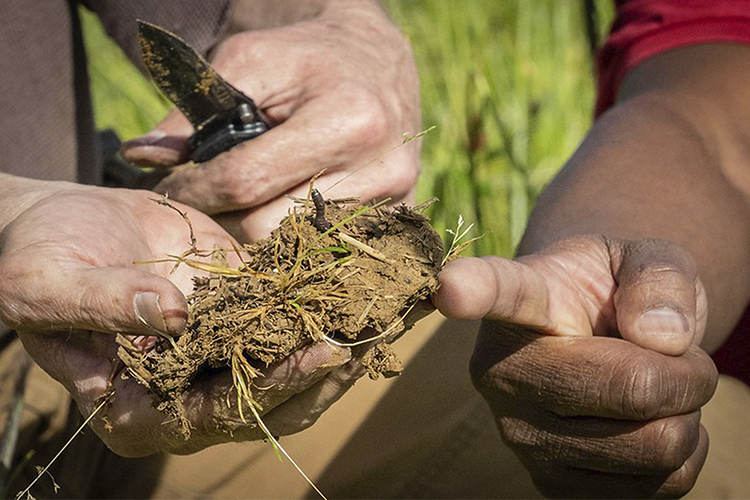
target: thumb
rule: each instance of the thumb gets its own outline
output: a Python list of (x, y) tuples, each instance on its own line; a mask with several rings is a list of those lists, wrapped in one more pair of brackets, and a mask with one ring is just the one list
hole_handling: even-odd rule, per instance
[(698, 277), (696, 263), (690, 254), (680, 246), (661, 240), (643, 240), (635, 242), (624, 241), (613, 247), (612, 266), (617, 288), (614, 298), (618, 329), (622, 338), (647, 349), (670, 355), (681, 355), (693, 344), (699, 343), (705, 327), (706, 305), (705, 293)]
[(143, 167), (170, 167), (187, 162), (190, 158), (190, 152), (187, 144), (187, 140), (193, 132), (193, 127), (179, 110), (174, 109), (151, 131), (144, 135), (137, 137), (125, 142), (121, 146), (121, 154), (124, 159), (130, 162)]
[[(542, 277), (527, 266), (518, 262), (498, 257), (484, 257), (482, 258), (459, 258), (445, 265), (439, 276), (440, 287), (432, 297), (433, 304), (444, 316), (461, 319), (478, 319), (483, 318), (506, 321), (547, 330), (552, 327), (549, 308), (548, 289)], [(581, 335), (570, 330), (571, 335)]]
[(151, 273), (126, 268), (110, 267), (101, 268), (85, 265), (78, 265), (63, 270), (52, 266), (45, 267), (36, 276), (27, 269), (9, 270), (6, 274), (8, 279), (0, 280), (0, 316), (7, 325), (20, 331), (46, 331), (80, 329), (109, 332), (177, 335), (185, 329), (187, 318), (187, 305), (185, 297), (176, 286), (169, 281)]

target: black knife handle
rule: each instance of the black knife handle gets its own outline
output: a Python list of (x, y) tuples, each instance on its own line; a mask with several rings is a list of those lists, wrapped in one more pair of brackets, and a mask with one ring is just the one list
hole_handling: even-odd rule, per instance
[(262, 134), (270, 128), (264, 121), (260, 119), (250, 123), (245, 123), (237, 121), (219, 126), (206, 127), (192, 135), (187, 142), (192, 151), (191, 158), (194, 162), (199, 163), (205, 162), (241, 143), (254, 138)]

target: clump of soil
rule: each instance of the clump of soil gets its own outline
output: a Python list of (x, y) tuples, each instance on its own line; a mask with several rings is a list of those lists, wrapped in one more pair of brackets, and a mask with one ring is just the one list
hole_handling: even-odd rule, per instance
[(163, 339), (152, 349), (142, 353), (120, 335), (119, 355), (131, 375), (153, 392), (156, 407), (182, 423), (183, 433), (188, 436), (189, 430), (181, 400), (184, 392), (199, 377), (227, 368), (241, 372), (251, 393), (262, 389), (252, 386), (252, 380), (265, 367), (283, 359), (299, 348), (316, 341), (333, 341), (348, 345), (375, 338), (363, 360), (371, 377), (394, 375), (400, 371), (400, 364), (388, 345), (406, 329), (405, 316), (416, 303), (436, 290), (443, 254), (442, 241), (421, 212), (403, 205), (392, 209), (381, 207), (360, 207), (327, 201), (325, 205), (325, 222), (319, 210), (306, 205), (295, 209), (268, 238), (239, 251), (243, 263), (238, 269), (228, 268), (218, 252), (212, 263), (201, 267), (212, 272), (209, 277), (196, 279), (194, 291), (188, 298), (190, 314), (187, 331), (172, 344)]

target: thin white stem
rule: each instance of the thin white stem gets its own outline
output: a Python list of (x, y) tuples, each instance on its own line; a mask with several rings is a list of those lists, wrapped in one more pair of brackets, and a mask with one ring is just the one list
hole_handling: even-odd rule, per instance
[(20, 492), (16, 496), (16, 500), (21, 498), (30, 492), (30, 490), (43, 475), (48, 472), (48, 470), (53, 464), (62, 454), (72, 442), (82, 431), (111, 398), (115, 394), (112, 392), (105, 397), (102, 401), (79, 427), (57, 453), (44, 468), (40, 470), (37, 476), (27, 487), (27, 488)]

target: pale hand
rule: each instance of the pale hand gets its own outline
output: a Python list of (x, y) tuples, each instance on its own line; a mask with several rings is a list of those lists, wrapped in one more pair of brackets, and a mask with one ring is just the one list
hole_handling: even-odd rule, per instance
[[(187, 442), (167, 415), (155, 411), (151, 394), (133, 379), (122, 380), (114, 333), (154, 336), (156, 331), (177, 336), (185, 327), (187, 315), (186, 293), (190, 292), (195, 271), (184, 264), (172, 273), (173, 263), (137, 264), (182, 253), (189, 248), (190, 235), (187, 224), (177, 212), (150, 200), (159, 196), (148, 192), (96, 188), (64, 184), (21, 212), (0, 233), (0, 320), (18, 331), (22, 342), (34, 360), (69, 391), (83, 414), (88, 416), (111, 383), (114, 393), (109, 403), (92, 421), (92, 427), (110, 448), (121, 455), (136, 457), (158, 452), (190, 453), (220, 442), (260, 439), (265, 436), (253, 421), (245, 422), (238, 415), (235, 399), (229, 406), (226, 397), (231, 388), (231, 377), (227, 370), (193, 385), (183, 400), (193, 432)], [(361, 374), (361, 367), (350, 361), (350, 351), (321, 343), (304, 348), (278, 365), (270, 368), (259, 385), (271, 388), (255, 394), (263, 406), (264, 420), (275, 435), (291, 434), (312, 424)], [(228, 247), (232, 238), (209, 217), (179, 204), (172, 204), (189, 215), (199, 248)]]
[[(307, 196), (309, 179), (326, 168), (326, 172), (315, 184), (326, 197), (359, 197), (363, 202), (390, 197), (393, 203), (409, 199), (416, 181), (419, 161), (418, 139), (401, 145), (406, 135), (420, 132), (419, 88), (416, 68), (409, 45), (381, 10), (351, 8), (346, 13), (272, 29), (244, 32), (231, 36), (217, 48), (211, 64), (225, 79), (254, 99), (274, 127), (258, 138), (245, 142), (205, 163), (174, 168), (156, 187), (157, 191), (211, 215), (240, 240), (247, 241), (266, 236), (285, 214), (291, 202), (285, 195)], [(194, 131), (182, 114), (174, 111), (151, 133), (123, 144), (123, 155), (127, 160), (152, 166), (169, 167), (187, 162), (189, 153), (185, 141)]]

